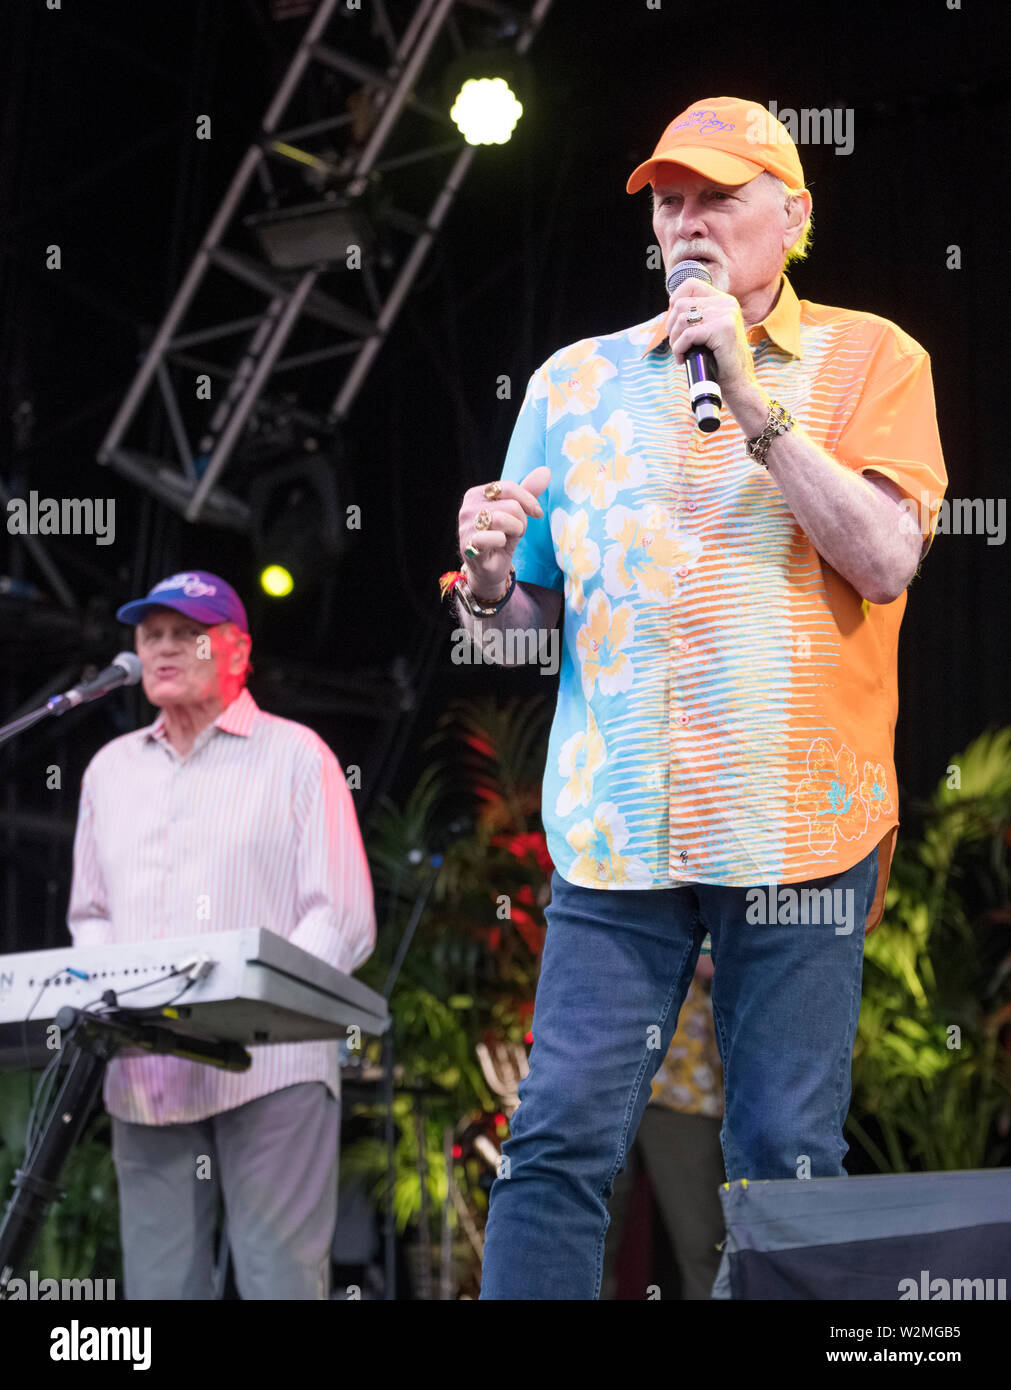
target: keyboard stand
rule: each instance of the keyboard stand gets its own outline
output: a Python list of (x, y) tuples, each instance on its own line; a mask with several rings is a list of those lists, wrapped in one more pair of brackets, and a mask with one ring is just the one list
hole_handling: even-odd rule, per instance
[(108, 1061), (125, 1048), (160, 1054), (175, 1055), (236, 1071), (247, 1071), (251, 1064), (250, 1054), (236, 1042), (208, 1040), (179, 1033), (136, 1016), (135, 1011), (115, 1010), (99, 1015), (67, 1006), (55, 1015), (66, 1059), (66, 1070), (60, 1090), (37, 1141), (10, 1183), (14, 1190), (0, 1224), (0, 1300), (4, 1299), (9, 1280), (19, 1276), (37, 1241), (52, 1203), (63, 1199), (65, 1192), (57, 1185), (66, 1162), (81, 1134), (101, 1089)]

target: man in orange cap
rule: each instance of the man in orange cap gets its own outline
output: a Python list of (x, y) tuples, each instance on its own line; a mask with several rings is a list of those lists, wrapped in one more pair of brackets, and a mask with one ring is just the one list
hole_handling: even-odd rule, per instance
[[(481, 1294), (485, 1298), (598, 1298), (609, 1196), (667, 1050), (707, 931), (712, 939), (714, 1021), (725, 1075), (724, 1158), (728, 1180), (845, 1176), (843, 1133), (859, 1007), (864, 935), (880, 921), (898, 820), (893, 741), (897, 704), (896, 646), (908, 585), (931, 541), (945, 483), (928, 354), (896, 325), (873, 314), (799, 301), (783, 269), (806, 250), (812, 208), (797, 150), (787, 130), (757, 103), (724, 97), (696, 102), (673, 121), (626, 187), (652, 187), (654, 231), (668, 272), (685, 259), (705, 264), (707, 276), (688, 277), (653, 320), (560, 349), (532, 375), (500, 478), (466, 492), (458, 519), (466, 582), (455, 590), (468, 629), (552, 629), (564, 609), (564, 650), (543, 786), (543, 818), (555, 867), (529, 1065), (491, 1198)], [(696, 427), (683, 363), (690, 350), (710, 350), (724, 401), (717, 429)]]

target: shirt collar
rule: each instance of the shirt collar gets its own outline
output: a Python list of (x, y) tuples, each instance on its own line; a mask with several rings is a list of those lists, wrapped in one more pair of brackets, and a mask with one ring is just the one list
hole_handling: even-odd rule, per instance
[[(226, 733), (247, 737), (251, 734), (254, 722), (259, 711), (255, 701), (247, 689), (243, 688), (238, 695), (219, 715), (207, 729), (217, 728)], [(160, 711), (158, 717), (146, 731), (147, 738), (165, 742), (167, 738), (165, 727), (164, 713)], [(208, 730), (202, 732), (207, 735)]]
[[(800, 303), (786, 275), (782, 279), (781, 290), (773, 307), (762, 321), (747, 328), (748, 342), (753, 345), (766, 336), (778, 347), (791, 356), (801, 358), (800, 325)], [(642, 357), (667, 343), (664, 327), (666, 316), (665, 310), (654, 322), (653, 332)]]

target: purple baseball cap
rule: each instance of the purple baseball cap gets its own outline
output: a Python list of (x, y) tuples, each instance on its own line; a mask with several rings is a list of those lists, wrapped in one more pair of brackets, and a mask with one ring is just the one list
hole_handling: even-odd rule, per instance
[(153, 608), (165, 607), (175, 610), (204, 625), (212, 626), (222, 622), (234, 622), (244, 634), (249, 631), (245, 609), (235, 590), (219, 576), (203, 571), (190, 571), (175, 574), (155, 584), (144, 598), (132, 601), (119, 608), (116, 615), (121, 622), (133, 625), (143, 621)]

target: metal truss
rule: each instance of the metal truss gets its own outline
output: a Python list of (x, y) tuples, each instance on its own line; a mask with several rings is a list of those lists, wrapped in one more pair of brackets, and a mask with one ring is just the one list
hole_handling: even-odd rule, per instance
[[(475, 155), (447, 116), (446, 73), (452, 63), (493, 46), (523, 56), (533, 40), (553, 0), (503, 4), (496, 0), (370, 0), (359, 9), (342, 0), (320, 0), (269, 107), (100, 447), (98, 457), (186, 518), (250, 532), (252, 520), (246, 487), (258, 463), (298, 433), (333, 432), (345, 419), (410, 290)], [(256, 228), (302, 217), (310, 227), (328, 213), (343, 223), (345, 242), (360, 249), (360, 263), (342, 251), (314, 263), (280, 266), (266, 254)], [(172, 440), (174, 457), (155, 458), (135, 441)], [(222, 475), (235, 460), (233, 490), (222, 487)]]

